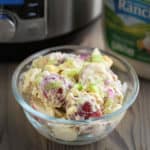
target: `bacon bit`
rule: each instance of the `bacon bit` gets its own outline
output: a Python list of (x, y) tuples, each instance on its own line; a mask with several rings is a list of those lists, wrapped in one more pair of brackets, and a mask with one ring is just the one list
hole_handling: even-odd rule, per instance
[(90, 113), (92, 111), (91, 106), (92, 105), (88, 102), (87, 102), (82, 106), (82, 110), (85, 112)]
[(63, 89), (61, 88), (60, 87), (57, 91), (57, 93), (62, 94), (63, 93)]
[(90, 103), (88, 102), (84, 103), (84, 105), (80, 108), (82, 109), (78, 112), (78, 116), (79, 114), (82, 118), (83, 116), (85, 120), (86, 119), (100, 117), (102, 116), (102, 114), (101, 110), (95, 111), (97, 112), (92, 112), (92, 107)]
[(101, 117), (102, 115), (102, 111), (96, 111), (98, 112), (93, 112), (90, 117), (96, 118), (97, 117)]

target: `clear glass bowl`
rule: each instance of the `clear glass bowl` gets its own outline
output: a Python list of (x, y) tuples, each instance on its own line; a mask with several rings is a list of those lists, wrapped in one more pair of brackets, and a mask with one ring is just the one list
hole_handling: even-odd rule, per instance
[(48, 54), (55, 51), (59, 51), (69, 53), (74, 53), (79, 54), (84, 53), (88, 53), (92, 52), (93, 48), (89, 48), (77, 46), (63, 46), (51, 48), (44, 50), (32, 55), (26, 59), (18, 66), (13, 75), (12, 80), (12, 90), (15, 97), (17, 101), (22, 108), (26, 116), (29, 121), (38, 132), (49, 139), (61, 143), (71, 145), (79, 145), (88, 144), (94, 142), (103, 138), (109, 134), (118, 124), (122, 119), (126, 112), (136, 99), (139, 89), (139, 81), (135, 71), (128, 63), (128, 62), (108, 51), (100, 51), (104, 54), (107, 55), (113, 59), (114, 63), (112, 69), (118, 76), (121, 81), (127, 83), (127, 89), (122, 108), (110, 114), (102, 116), (103, 117), (90, 120), (80, 121), (68, 120), (56, 118), (47, 115), (42, 113), (35, 110), (30, 106), (29, 101), (23, 97), (18, 87), (19, 80), (22, 73), (28, 69), (34, 59), (40, 56)]

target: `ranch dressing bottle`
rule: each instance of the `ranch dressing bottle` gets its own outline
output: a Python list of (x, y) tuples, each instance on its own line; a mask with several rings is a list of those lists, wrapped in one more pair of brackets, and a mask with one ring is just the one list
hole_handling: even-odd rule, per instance
[(115, 52), (126, 58), (135, 68), (139, 74), (139, 75), (150, 79), (150, 0), (106, 0), (104, 1), (105, 5), (105, 20), (106, 40), (107, 44), (110, 49)]

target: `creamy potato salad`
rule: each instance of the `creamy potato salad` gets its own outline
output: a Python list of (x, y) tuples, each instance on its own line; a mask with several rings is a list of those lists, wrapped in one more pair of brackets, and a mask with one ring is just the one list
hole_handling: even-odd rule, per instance
[(52, 117), (61, 118), (72, 120), (85, 120), (100, 117), (106, 114), (111, 113), (122, 107), (124, 95), (124, 91), (123, 84), (118, 78), (116, 74), (111, 70), (111, 66), (113, 65), (113, 61), (107, 56), (102, 54), (97, 48), (90, 54), (82, 54), (78, 55), (70, 53), (53, 52), (45, 56), (42, 56), (33, 60), (32, 64), (29, 69), (22, 74), (20, 82), (20, 89), (22, 93), (26, 98), (30, 100), (30, 103), (33, 108)]

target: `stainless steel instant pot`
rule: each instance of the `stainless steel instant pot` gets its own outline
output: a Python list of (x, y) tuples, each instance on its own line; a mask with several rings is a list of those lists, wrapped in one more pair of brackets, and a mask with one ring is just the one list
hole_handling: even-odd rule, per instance
[(55, 37), (66, 34), (78, 28), (83, 26), (91, 21), (101, 14), (102, 10), (102, 0), (0, 0), (0, 43), (9, 43), (28, 42), (37, 41)]

